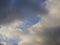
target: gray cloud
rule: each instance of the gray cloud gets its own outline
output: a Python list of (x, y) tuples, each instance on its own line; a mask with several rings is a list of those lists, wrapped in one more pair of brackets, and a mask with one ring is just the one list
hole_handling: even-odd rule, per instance
[[(4, 36), (5, 35), (8, 38), (18, 37), (21, 38), (22, 41), (20, 41), (18, 44), (20, 45), (60, 45), (60, 6), (59, 5), (60, 4), (60, 1), (59, 0), (48, 0), (48, 1), (46, 1), (47, 2), (47, 8), (49, 10), (49, 13), (46, 16), (42, 17), (41, 21), (38, 22), (38, 23), (32, 26), (31, 28), (29, 28), (27, 30), (29, 34), (26, 35), (22, 30), (23, 30), (17, 29), (17, 32), (16, 29), (13, 24), (13, 26), (11, 26), (11, 28), (9, 27), (9, 29), (6, 28), (6, 29), (3, 28), (0, 32)], [(8, 32), (8, 35), (7, 35), (7, 32)], [(3, 34), (2, 32), (4, 32)], [(12, 32), (11, 34), (10, 32)], [(6, 31), (9, 30), (9, 31)], [(4, 31), (4, 30), (6, 30)], [(15, 30), (13, 31), (13, 30)], [(19, 0), (18, 0), (19, 1)], [(18, 5), (18, 4), (17, 4)], [(13, 27), (14, 27), (14, 28)], [(3, 30), (3, 31), (2, 30)], [(14, 33), (13, 33), (14, 32)]]
[[(43, 19), (39, 22), (37, 22), (39, 23), (32, 26), (32, 27), (28, 29), (30, 34), (28, 38), (26, 35), (26, 37), (21, 39), (24, 41), (20, 42), (20, 45), (60, 45), (60, 4), (59, 6), (60, 2), (59, 0), (47, 0), (47, 8), (49, 11), (48, 15), (47, 15), (41, 18)], [(29, 39), (29, 37), (30, 37), (30, 38)]]
[[(47, 28), (43, 30), (42, 35), (45, 39), (46, 40), (42, 40), (46, 42), (44, 42), (45, 44), (46, 45), (60, 45), (60, 27), (54, 27), (50, 28)], [(45, 31), (44, 32), (44, 30), (45, 30)]]
[[(34, 1), (30, 0), (12, 0), (14, 1), (10, 0), (0, 0), (0, 24), (4, 24), (9, 23), (20, 18), (21, 19), (27, 16), (28, 16), (32, 15), (32, 13), (37, 13), (38, 15), (38, 13), (42, 14), (46, 14), (44, 13), (47, 12), (44, 5), (45, 0), (32, 0)], [(41, 1), (41, 2), (40, 3), (40, 1)], [(29, 14), (30, 14), (30, 15), (29, 15)]]

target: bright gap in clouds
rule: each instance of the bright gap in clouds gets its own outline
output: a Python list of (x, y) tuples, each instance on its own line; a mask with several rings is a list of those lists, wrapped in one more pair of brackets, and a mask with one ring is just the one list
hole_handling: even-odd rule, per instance
[[(23, 18), (23, 20), (22, 18), (23, 24), (17, 27), (18, 28), (22, 29), (22, 30), (26, 29), (25, 30), (35, 24), (39, 22), (41, 19), (39, 15), (37, 16), (31, 15), (33, 16), (28, 16)], [(35, 15), (36, 15), (36, 14), (35, 13)]]
[(6, 41), (8, 45), (12, 44), (16, 44), (21, 41), (17, 38), (12, 38), (14, 39), (6, 39)]

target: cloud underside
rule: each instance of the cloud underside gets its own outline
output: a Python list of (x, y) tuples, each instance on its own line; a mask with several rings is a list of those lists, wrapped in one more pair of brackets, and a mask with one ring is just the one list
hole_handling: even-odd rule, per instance
[[(8, 1), (8, 0), (6, 0), (6, 1), (2, 0), (0, 1), (0, 24), (7, 24), (12, 22), (18, 19), (20, 19), (20, 20), (27, 16), (27, 17), (31, 15), (34, 13), (34, 14), (46, 14), (47, 10), (45, 9), (45, 6), (43, 6), (44, 5), (44, 0), (41, 0), (41, 2), (40, 2), (40, 0), (37, 1), (35, 0), (35, 1), (33, 1), (31, 0), (31, 1), (30, 0), (24, 0), (22, 1), (22, 0), (17, 0), (17, 1), (16, 0), (13, 0), (14, 1), (10, 0)], [(43, 13), (43, 12), (45, 12)], [(42, 3), (41, 2), (42, 2)], [(41, 3), (41, 4), (40, 4)], [(35, 15), (34, 15), (35, 16)]]
[[(19, 38), (20, 41), (18, 42), (19, 45), (60, 45), (60, 5), (59, 4), (60, 4), (60, 1), (59, 0), (48, 0), (46, 2), (47, 5), (46, 5), (46, 8), (47, 8), (48, 12), (47, 13), (46, 16), (43, 16), (42, 19), (39, 22), (34, 25), (33, 25), (29, 28), (27, 30), (25, 30), (25, 32), (20, 29), (14, 27), (16, 27), (16, 25), (23, 24), (18, 21), (16, 21), (14, 23), (12, 23), (10, 25), (6, 25), (4, 26), (3, 24), (2, 28), (0, 29), (1, 31), (0, 31), (0, 34), (4, 37), (3, 40), (6, 40), (8, 38), (9, 40), (10, 38), (14, 38), (16, 37)], [(43, 14), (44, 15), (44, 14)], [(8, 28), (7, 28), (8, 27)], [(20, 39), (21, 39), (21, 40)]]

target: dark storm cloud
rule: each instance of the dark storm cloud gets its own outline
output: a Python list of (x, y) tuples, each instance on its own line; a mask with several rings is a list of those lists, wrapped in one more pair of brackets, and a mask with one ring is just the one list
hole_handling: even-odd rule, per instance
[(21, 17), (22, 18), (28, 16), (26, 15), (31, 16), (28, 14), (36, 13), (45, 14), (46, 12), (46, 10), (44, 6), (43, 7), (43, 3), (46, 1), (44, 0), (0, 0), (0, 24), (3, 24), (11, 22)]

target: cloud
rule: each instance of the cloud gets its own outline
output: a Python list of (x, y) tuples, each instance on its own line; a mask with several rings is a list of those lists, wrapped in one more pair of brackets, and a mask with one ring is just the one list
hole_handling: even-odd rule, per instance
[(47, 6), (49, 10), (49, 12), (48, 16), (43, 17), (41, 22), (44, 22), (40, 24), (45, 25), (44, 27), (47, 27), (45, 26), (50, 27), (55, 27), (53, 26), (57, 27), (55, 26), (60, 26), (60, 8), (59, 3), (60, 1), (58, 0), (52, 0), (50, 1), (48, 0), (48, 2)]
[[(14, 38), (17, 37), (22, 40), (18, 43), (19, 45), (59, 45), (60, 44), (60, 39), (59, 39), (60, 38), (60, 7), (59, 4), (60, 4), (60, 1), (59, 0), (48, 0), (46, 2), (47, 5), (46, 5), (46, 7), (48, 11), (47, 14), (45, 16), (41, 17), (43, 19), (39, 20), (40, 21), (34, 24), (35, 24), (28, 28), (28, 29), (25, 30), (25, 32), (23, 32), (21, 29), (16, 28), (16, 25), (18, 26), (19, 24), (22, 24), (19, 22), (16, 21), (15, 23), (12, 23), (9, 25), (8, 26), (7, 25), (4, 25), (7, 26), (7, 27), (5, 27), (3, 26), (3, 28), (1, 28), (0, 34), (3, 35), (5, 38), (4, 38), (6, 40), (7, 37), (9, 39), (9, 38)], [(18, 0), (17, 2), (21, 0)], [(2, 32), (4, 32), (3, 34)], [(24, 22), (21, 22), (24, 23)], [(18, 5), (18, 4), (17, 4)], [(43, 15), (44, 15), (44, 14)], [(8, 28), (7, 28), (8, 27)], [(26, 33), (25, 33), (26, 32)]]
[(42, 17), (41, 21), (34, 25), (30, 28), (28, 29), (29, 33), (29, 35), (27, 36), (23, 36), (25, 37), (21, 39), (23, 40), (18, 44), (23, 45), (59, 45), (60, 43), (60, 4), (59, 6), (60, 2), (59, 0), (48, 0), (46, 1), (47, 5), (48, 6), (46, 6), (49, 11), (49, 12), (46, 16)]
[[(6, 23), (10, 23), (18, 19), (20, 19), (20, 20), (23, 19), (25, 17), (31, 16), (33, 13), (36, 14), (36, 13), (39, 14), (39, 13), (41, 14), (41, 13), (44, 14), (45, 12), (47, 12), (44, 5), (45, 0), (41, 0), (41, 3), (40, 0), (34, 0), (32, 1), (32, 0), (13, 0), (13, 1), (12, 0), (6, 0), (4, 1), (4, 0), (0, 0), (1, 3), (0, 3), (0, 24), (6, 24)], [(40, 12), (38, 13), (38, 12)], [(34, 16), (35, 16), (35, 15)]]

